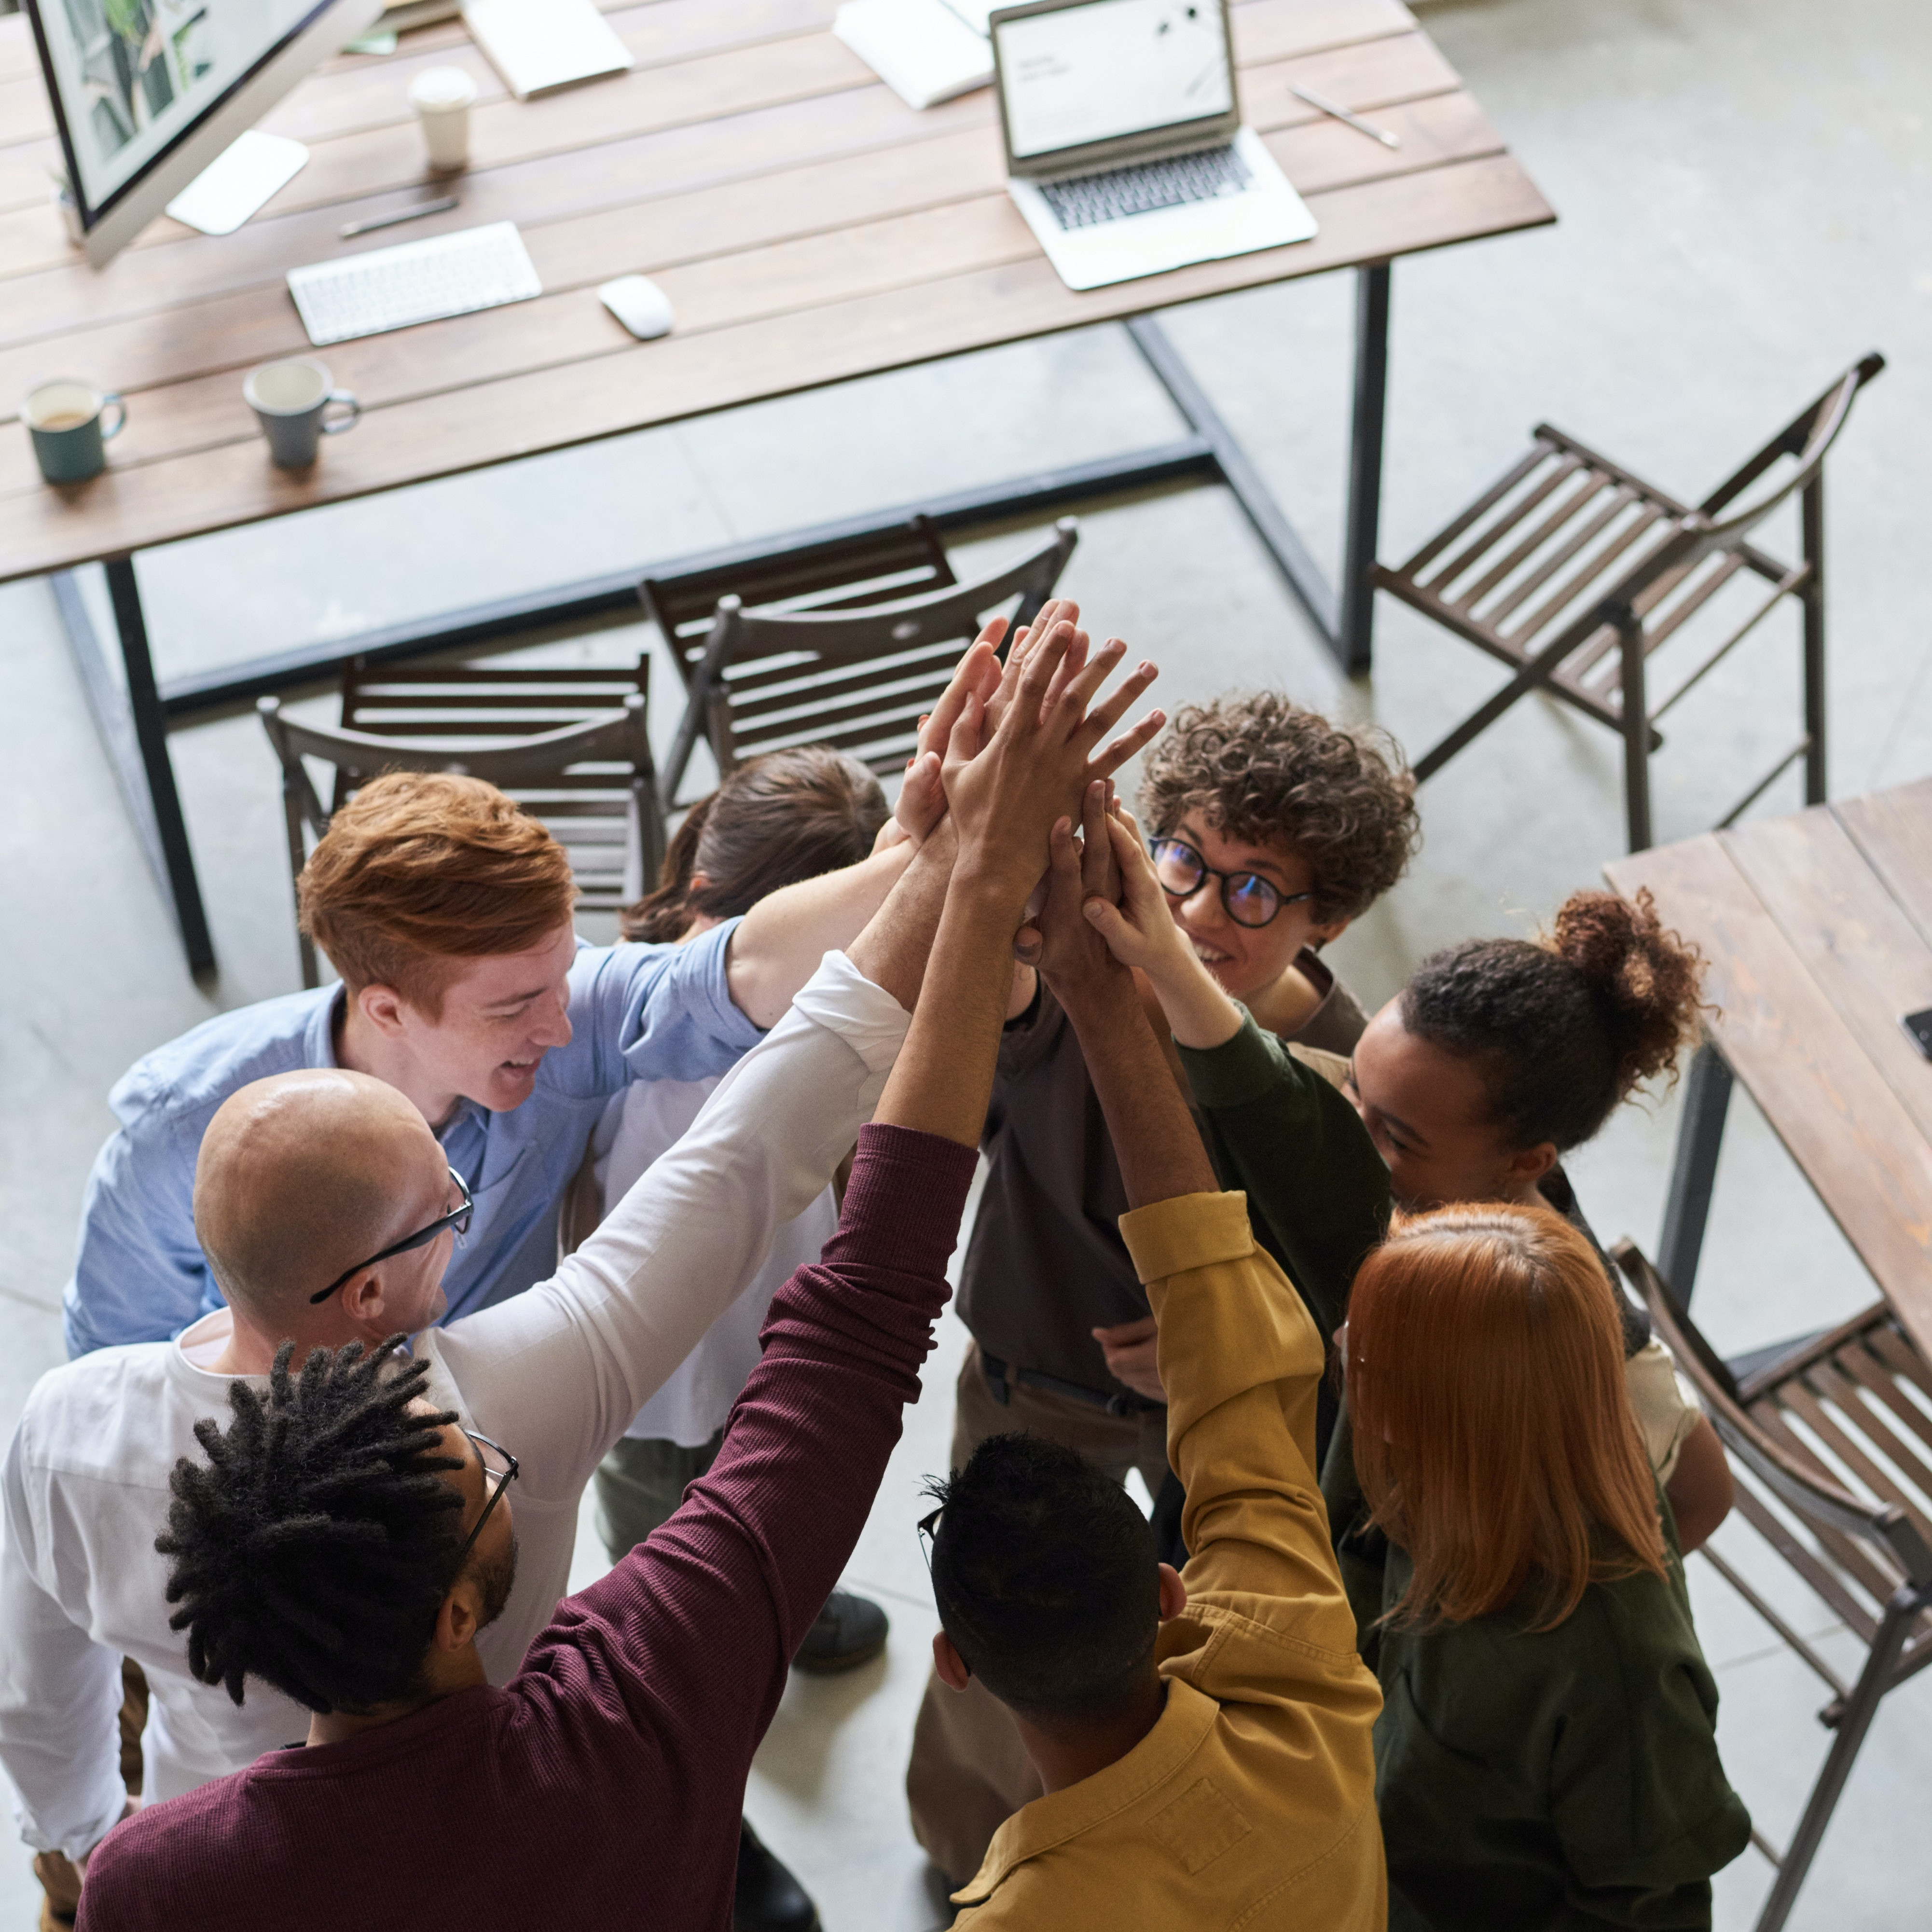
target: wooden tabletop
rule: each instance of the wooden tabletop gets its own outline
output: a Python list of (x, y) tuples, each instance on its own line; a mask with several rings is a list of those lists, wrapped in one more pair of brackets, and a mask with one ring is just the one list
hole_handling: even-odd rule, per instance
[[(0, 19), (0, 581), (837, 380), (1252, 286), (1550, 222), (1551, 210), (1400, 0), (1244, 0), (1233, 10), (1243, 106), (1322, 224), (1312, 242), (1078, 295), (1062, 286), (1008, 198), (991, 89), (918, 113), (904, 106), (829, 31), (834, 0), (654, 0), (606, 8), (638, 62), (628, 75), (518, 104), (455, 23), (412, 33), (389, 58), (343, 56), (302, 84), (262, 124), (309, 144), (309, 164), (241, 231), (214, 238), (162, 219), (100, 274), (78, 260), (47, 198), (58, 148), (25, 20)], [(312, 352), (282, 279), (290, 267), (507, 218), (519, 224), (547, 292), (537, 301), (331, 346), (319, 354), (366, 412), (304, 479), (274, 470), (242, 393), (242, 374), (262, 360)], [(481, 88), (460, 209), (344, 244), (338, 227), (422, 196), (425, 157), (404, 90), (412, 75), (435, 64), (466, 68)], [(129, 419), (103, 477), (56, 490), (40, 482), (17, 408), (32, 381), (75, 374), (127, 395)], [(597, 302), (597, 284), (635, 271), (653, 275), (676, 308), (673, 336), (635, 343)], [(1400, 134), (1393, 153), (1292, 95), (1291, 81), (1328, 93)]]
[(1922, 1350), (1932, 1356), (1932, 1068), (1900, 1025), (1900, 1015), (1932, 1006), (1932, 779), (1635, 854), (1606, 868), (1616, 889), (1628, 897), (1648, 886), (1664, 923), (1700, 946), (1709, 963), (1710, 1034)]

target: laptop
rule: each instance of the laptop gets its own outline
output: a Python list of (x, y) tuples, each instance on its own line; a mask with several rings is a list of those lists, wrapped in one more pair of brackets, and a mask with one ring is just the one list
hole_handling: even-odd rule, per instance
[(1257, 135), (1240, 124), (1226, 0), (1030, 0), (989, 11), (1010, 194), (1065, 284), (1078, 291), (1306, 239), (1318, 225)]

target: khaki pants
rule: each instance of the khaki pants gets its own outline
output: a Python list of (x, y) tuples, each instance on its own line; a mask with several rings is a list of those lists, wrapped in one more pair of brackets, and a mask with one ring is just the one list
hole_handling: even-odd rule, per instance
[[(143, 1672), (133, 1660), (124, 1658), (122, 1666), (123, 1701), (118, 1715), (120, 1771), (125, 1788), (131, 1796), (139, 1796), (142, 1787), (143, 1771), (141, 1741), (148, 1712), (148, 1692)], [(62, 1853), (54, 1852), (37, 1854), (33, 1862), (34, 1872), (45, 1892), (40, 1923), (44, 1930), (73, 1924), (82, 1885), (80, 1872)]]
[[(1044, 1790), (1009, 1712), (974, 1678), (963, 1694), (953, 1691), (934, 1675), (929, 1679), (916, 1720), (906, 1785), (915, 1835), (934, 1863), (958, 1886), (974, 1876), (1000, 1823)], [(1167, 1472), (1165, 1408), (1117, 1417), (1072, 1399), (1014, 1383), (1003, 1406), (988, 1388), (976, 1344), (968, 1353), (958, 1378), (950, 1467), (961, 1468), (980, 1442), (1002, 1432), (1031, 1432), (1071, 1447), (1118, 1481), (1138, 1468), (1151, 1496), (1157, 1495)]]

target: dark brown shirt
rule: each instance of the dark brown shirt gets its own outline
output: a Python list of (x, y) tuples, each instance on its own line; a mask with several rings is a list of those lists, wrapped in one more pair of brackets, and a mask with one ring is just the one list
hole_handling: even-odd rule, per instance
[[(1152, 1311), (1117, 1228), (1128, 1206), (1124, 1182), (1074, 1028), (1042, 982), (1031, 1007), (1005, 1029), (982, 1144), (991, 1167), (963, 1265), (958, 1311), (983, 1351), (1016, 1369), (1032, 1370), (1105, 1395), (1120, 1392), (1090, 1330), (1146, 1318)], [(1304, 1046), (1348, 1055), (1366, 1024), (1359, 1005), (1312, 952), (1304, 950), (1295, 963), (1323, 998), (1293, 1040)]]

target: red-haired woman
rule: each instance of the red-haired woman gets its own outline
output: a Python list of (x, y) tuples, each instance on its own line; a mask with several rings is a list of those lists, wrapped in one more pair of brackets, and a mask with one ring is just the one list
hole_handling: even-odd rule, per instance
[(1708, 1927), (1711, 1876), (1748, 1843), (1750, 1821), (1724, 1775), (1714, 1742), (1717, 1689), (1697, 1644), (1668, 1504), (1660, 1501), (1625, 1392), (1617, 1299), (1588, 1240), (1550, 1209), (1502, 1204), (1451, 1207), (1401, 1222), (1357, 1272), (1342, 1345), (1358, 1477), (1382, 1540), (1381, 1612), (1365, 1647), (1385, 1697), (1375, 1734), (1378, 1796), (1390, 1876), (1390, 1928), (1489, 1932), (1508, 1928)]

